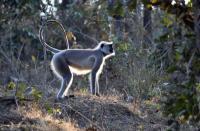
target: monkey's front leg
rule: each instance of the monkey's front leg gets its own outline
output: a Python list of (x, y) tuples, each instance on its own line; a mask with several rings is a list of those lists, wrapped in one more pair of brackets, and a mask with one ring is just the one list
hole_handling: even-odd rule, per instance
[(92, 72), (90, 76), (91, 77), (90, 80), (90, 88), (91, 92), (93, 95), (100, 96), (99, 91), (99, 84), (98, 79), (99, 81), (99, 74), (98, 76), (96, 72)]
[(56, 98), (57, 98), (58, 101), (64, 98), (63, 92), (64, 93), (67, 80), (66, 78), (62, 78), (61, 82), (61, 86)]
[(93, 95), (97, 95), (98, 96), (97, 94), (99, 94), (98, 87), (99, 89), (98, 79), (99, 73), (98, 72), (100, 67), (102, 63), (102, 59), (97, 59), (95, 62), (93, 69), (90, 76), (91, 76), (90, 81), (90, 88), (91, 92)]
[(96, 75), (96, 80), (95, 84), (96, 90), (95, 88), (96, 92), (96, 96), (99, 96), (100, 98), (99, 87), (99, 75), (100, 74)]
[(68, 98), (73, 97), (73, 95), (69, 95), (68, 97), (68, 92), (73, 80), (73, 74), (69, 72), (68, 73), (64, 75), (66, 76), (62, 78), (61, 82), (61, 86), (60, 90), (57, 95), (57, 100), (60, 100), (64, 98)]
[(96, 72), (94, 71), (92, 71), (90, 75), (91, 79), (90, 77), (90, 90), (93, 95), (95, 95), (96, 91), (95, 89), (97, 88), (95, 88), (96, 84), (95, 85), (96, 81)]

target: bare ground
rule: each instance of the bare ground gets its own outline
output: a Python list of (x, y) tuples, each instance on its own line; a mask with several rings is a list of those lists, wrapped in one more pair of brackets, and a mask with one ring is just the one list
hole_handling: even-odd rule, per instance
[[(166, 128), (166, 121), (155, 114), (157, 113), (159, 114), (158, 110), (151, 109), (139, 109), (143, 107), (138, 107), (137, 103), (126, 103), (116, 97), (112, 96), (97, 97), (85, 95), (76, 95), (76, 99), (70, 99), (61, 103), (57, 104), (63, 106), (62, 108), (62, 112), (61, 117), (69, 116), (72, 119), (78, 124), (80, 128), (85, 128), (87, 129), (93, 127), (94, 129), (103, 130), (110, 130), (119, 131), (124, 130), (128, 131), (139, 130), (149, 130), (147, 131), (156, 130), (165, 130)], [(153, 117), (152, 119), (152, 115), (153, 113)]]
[(3, 130), (71, 130), (85, 130), (89, 131), (102, 130), (120, 131), (122, 130), (129, 131), (144, 130), (149, 131), (166, 130), (168, 126), (167, 125), (167, 120), (162, 117), (159, 110), (151, 106), (149, 106), (144, 103), (134, 101), (130, 103), (125, 102), (121, 97), (117, 96), (105, 96), (97, 97), (87, 94), (83, 94), (77, 93), (74, 98), (70, 98), (66, 100), (55, 102), (53, 98), (48, 99), (48, 105), (55, 110), (59, 110), (52, 113), (47, 113), (46, 105), (42, 103), (38, 104), (34, 102), (26, 101), (20, 104), (18, 108), (16, 107), (15, 103), (1, 102), (0, 107), (0, 129)]

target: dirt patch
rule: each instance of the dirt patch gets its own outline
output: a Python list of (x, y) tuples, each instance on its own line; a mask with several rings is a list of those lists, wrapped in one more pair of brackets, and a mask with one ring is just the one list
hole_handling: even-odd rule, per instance
[(55, 107), (59, 107), (62, 109), (62, 113), (58, 116), (61, 118), (69, 117), (70, 118), (82, 129), (88, 129), (92, 127), (93, 129), (100, 130), (111, 130), (120, 131), (124, 129), (128, 131), (139, 130), (149, 130), (147, 131), (156, 130), (165, 130), (166, 128), (166, 121), (163, 119), (159, 117), (159, 115), (156, 116), (154, 111), (150, 112), (154, 115), (155, 115), (153, 118), (151, 114), (146, 114), (149, 112), (145, 111), (144, 112), (147, 116), (143, 117), (129, 109), (132, 105), (133, 107), (133, 103), (126, 103), (119, 99), (118, 100), (110, 98), (103, 97), (96, 97), (89, 95), (76, 95), (76, 97), (74, 98), (68, 99), (61, 102), (55, 103), (54, 104)]

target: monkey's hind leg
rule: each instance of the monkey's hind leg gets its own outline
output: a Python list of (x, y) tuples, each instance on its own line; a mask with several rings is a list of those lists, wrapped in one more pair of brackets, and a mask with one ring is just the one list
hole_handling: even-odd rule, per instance
[(70, 73), (68, 74), (64, 77), (62, 78), (61, 87), (57, 95), (57, 99), (62, 99), (67, 96), (68, 92), (73, 80), (73, 75)]
[(62, 99), (66, 96), (67, 96), (68, 91), (72, 83), (73, 77), (73, 75), (70, 70), (67, 64), (65, 63), (61, 63), (61, 62), (59, 63), (55, 65), (54, 64), (57, 73), (60, 75), (61, 79), (61, 86), (59, 91), (57, 95), (57, 99), (60, 100), (58, 99)]
[(65, 98), (66, 97), (74, 97), (74, 95), (70, 95), (68, 96), (68, 93), (69, 89), (71, 86), (73, 79), (73, 75), (70, 71), (69, 79), (70, 77), (69, 83), (68, 81), (67, 87), (64, 92), (63, 94)]
[(73, 80), (73, 76), (71, 72), (67, 72), (69, 73), (65, 75), (62, 80), (61, 85), (60, 91), (59, 91), (57, 95), (57, 99), (62, 99), (67, 96), (68, 92)]

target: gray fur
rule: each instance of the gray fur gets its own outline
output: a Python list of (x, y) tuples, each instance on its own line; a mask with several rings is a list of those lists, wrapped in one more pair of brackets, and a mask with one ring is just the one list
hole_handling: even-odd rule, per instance
[(55, 74), (61, 81), (61, 86), (59, 91), (57, 95), (57, 99), (61, 99), (68, 95), (68, 92), (73, 80), (73, 74), (80, 75), (90, 74), (90, 89), (92, 94), (95, 95), (99, 96), (99, 81), (98, 83), (99, 76), (102, 71), (105, 60), (110, 57), (115, 55), (112, 42), (101, 41), (94, 49), (73, 49), (59, 50), (48, 45), (44, 40), (42, 34), (42, 29), (40, 29), (40, 38), (41, 42), (44, 46), (45, 47), (54, 54), (54, 55), (51, 61), (51, 68)]
[[(73, 77), (73, 74), (80, 75), (84, 75), (90, 73), (90, 86), (91, 93), (95, 95), (99, 95), (99, 81), (98, 83), (99, 76), (102, 71), (105, 60), (111, 56), (115, 55), (115, 53), (113, 49), (112, 44), (107, 42), (100, 42), (98, 46), (96, 48), (92, 49), (73, 49), (63, 50), (55, 54), (54, 55), (52, 59), (51, 66), (54, 73), (60, 78), (62, 82), (60, 90), (57, 96), (57, 99), (60, 99), (66, 96), (71, 85)], [(66, 87), (65, 83), (66, 84), (68, 85)]]

